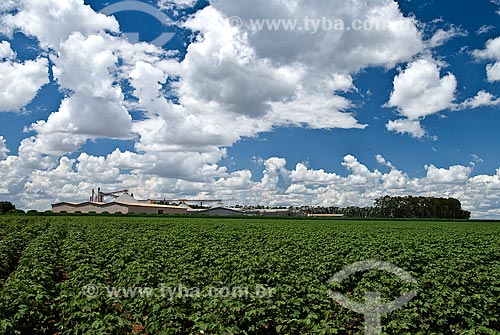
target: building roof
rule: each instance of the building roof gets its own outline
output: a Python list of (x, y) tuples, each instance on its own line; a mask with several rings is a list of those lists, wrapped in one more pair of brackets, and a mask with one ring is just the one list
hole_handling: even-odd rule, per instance
[(180, 209), (187, 209), (182, 207), (170, 205), (148, 204), (146, 203), (132, 203), (118, 202), (114, 202), (118, 204), (122, 204), (127, 206), (142, 207), (157, 208), (161, 208)]
[(160, 205), (140, 203), (130, 203), (113, 201), (113, 202), (106, 203), (90, 202), (76, 203), (68, 202), (64, 202), (53, 204), (52, 207), (67, 205), (74, 207), (81, 207), (89, 205), (92, 205), (98, 207), (107, 207), (115, 205), (131, 207), (131, 206), (138, 207), (158, 208), (160, 209), (162, 208), (167, 209), (184, 209), (176, 206), (166, 205)]
[(111, 202), (111, 203), (91, 202), (73, 203), (75, 202), (59, 202), (61, 203), (52, 204), (52, 207), (67, 205), (75, 207), (81, 207), (89, 205), (93, 205), (97, 207), (107, 207), (113, 205), (120, 205), (124, 206), (126, 204)]
[(124, 203), (141, 203), (132, 196), (127, 193), (123, 193), (115, 199), (114, 198), (113, 202)]
[(187, 209), (189, 210), (193, 208), (187, 204), (183, 202), (181, 202), (178, 206), (178, 207)]
[(213, 211), (222, 210), (223, 210), (235, 213), (236, 214), (244, 214), (244, 212), (236, 209), (224, 207), (213, 207), (208, 209), (194, 210), (190, 210), (190, 212), (204, 213), (208, 213)]

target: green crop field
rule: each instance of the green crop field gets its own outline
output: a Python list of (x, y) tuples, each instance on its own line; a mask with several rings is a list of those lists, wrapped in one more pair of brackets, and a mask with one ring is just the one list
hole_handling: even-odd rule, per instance
[[(54, 217), (0, 216), (0, 334), (286, 334), (365, 334), (364, 315), (352, 311), (328, 293), (334, 291), (342, 293), (350, 300), (365, 303), (365, 292), (380, 292), (384, 303), (392, 301), (411, 290), (416, 292), (416, 297), (398, 309), (382, 316), (382, 334), (500, 334), (500, 224), (472, 222), (400, 222), (313, 220), (286, 220), (108, 217)], [(337, 272), (357, 261), (378, 260), (391, 263), (407, 272), (416, 282), (408, 283), (388, 272), (376, 270), (355, 273), (339, 283), (329, 281)]]

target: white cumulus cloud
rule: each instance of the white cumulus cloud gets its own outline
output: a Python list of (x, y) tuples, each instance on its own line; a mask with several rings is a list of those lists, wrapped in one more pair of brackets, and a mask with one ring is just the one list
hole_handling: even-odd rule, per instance
[(449, 27), (451, 28), (446, 29), (442, 29), (442, 28), (437, 30), (428, 42), (429, 46), (432, 48), (441, 46), (445, 44), (452, 39), (459, 37), (464, 37), (469, 36), (467, 32), (457, 27), (453, 26)]
[(7, 155), (9, 152), (9, 150), (6, 145), (6, 141), (4, 137), (2, 136), (0, 136), (0, 159), (4, 159)]
[(10, 47), (9, 43), (4, 41), (0, 43), (0, 112), (5, 111), (17, 111), (31, 102), (35, 97), (42, 86), (49, 83), (48, 72), (48, 62), (46, 58), (39, 58), (35, 60), (27, 60), (23, 62), (15, 62), (16, 53)]
[(2, 25), (8, 28), (10, 34), (18, 30), (29, 36), (36, 37), (43, 47), (49, 47), (58, 51), (60, 43), (64, 42), (74, 32), (80, 32), (86, 34), (91, 34), (106, 30), (114, 32), (119, 32), (119, 23), (112, 17), (107, 17), (104, 15), (96, 13), (90, 6), (84, 4), (84, 0), (46, 0), (42, 1), (36, 0), (19, 0), (16, 4), (17, 13), (11, 14), (7, 14), (0, 18)]
[(2, 61), (8, 60), (12, 60), (16, 58), (16, 54), (11, 48), (10, 43), (6, 41), (2, 41), (1, 43), (0, 41), (0, 60), (4, 60)]
[(489, 25), (484, 25), (480, 27), (476, 32), (477, 35), (480, 35), (488, 33), (491, 31), (495, 30), (495, 26)]
[(180, 9), (192, 7), (196, 4), (198, 0), (159, 0), (157, 5), (161, 8), (165, 8), (170, 9), (174, 8), (175, 9)]
[(388, 131), (395, 132), (401, 134), (408, 134), (415, 138), (422, 138), (426, 135), (426, 131), (422, 127), (422, 126), (419, 120), (401, 119), (396, 120), (391, 120), (386, 124), (386, 128)]
[(487, 77), (489, 82), (493, 82), (500, 81), (500, 37), (489, 40), (486, 44), (486, 49), (482, 50), (476, 50), (472, 53), (477, 59), (482, 60), (493, 60), (495, 63), (488, 64), (486, 69), (487, 73)]
[(423, 137), (425, 133), (420, 125), (419, 121), (425, 117), (450, 108), (454, 106), (455, 92), (457, 85), (457, 81), (454, 75), (450, 73), (442, 77), (440, 65), (434, 60), (426, 58), (422, 58), (410, 63), (406, 69), (401, 71), (394, 79), (394, 86), (389, 102), (384, 106), (397, 108), (398, 114), (406, 118), (401, 120), (391, 121), (387, 124), (387, 128), (392, 131), (403, 133), (408, 133), (415, 137)]
[(460, 103), (459, 109), (461, 109), (472, 108), (472, 109), (481, 107), (496, 106), (500, 105), (500, 98), (497, 98), (492, 94), (483, 90), (478, 92), (476, 96), (468, 99), (461, 104)]

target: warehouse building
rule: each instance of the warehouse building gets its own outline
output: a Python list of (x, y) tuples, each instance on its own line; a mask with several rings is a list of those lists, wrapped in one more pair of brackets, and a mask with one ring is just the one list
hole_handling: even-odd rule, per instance
[[(99, 187), (97, 194), (93, 189), (90, 197), (90, 201), (81, 203), (64, 202), (57, 203), (52, 205), (52, 211), (56, 213), (60, 213), (64, 212), (69, 213), (96, 213), (98, 214), (105, 213), (116, 214), (114, 213), (127, 214), (187, 214), (187, 208), (169, 205), (158, 204), (154, 204), (143, 201), (140, 201), (134, 198), (133, 194), (129, 194), (127, 190), (108, 193), (102, 192)], [(112, 197), (112, 201), (107, 202), (103, 199)]]
[(63, 202), (52, 205), (52, 211), (56, 213), (60, 213), (64, 212), (69, 213), (95, 213), (99, 214), (107, 212), (113, 214), (117, 213), (126, 214), (187, 214), (187, 209), (175, 206), (146, 204), (140, 203), (127, 203), (114, 201), (109, 203), (103, 203), (89, 202), (79, 203)]

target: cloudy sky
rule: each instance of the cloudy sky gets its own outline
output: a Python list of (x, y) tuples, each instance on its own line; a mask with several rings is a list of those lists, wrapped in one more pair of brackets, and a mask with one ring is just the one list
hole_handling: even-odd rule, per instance
[(381, 195), (417, 195), (457, 197), (475, 218), (500, 218), (500, 25), (500, 1), (412, 0), (203, 0), (109, 1), (87, 0), (1, 0), (0, 5), (0, 199), (14, 202), (19, 208), (45, 210), (56, 201), (87, 201), (92, 187), (107, 190), (129, 189), (139, 198), (216, 197), (228, 204), (365, 206)]

